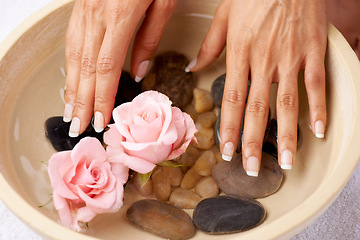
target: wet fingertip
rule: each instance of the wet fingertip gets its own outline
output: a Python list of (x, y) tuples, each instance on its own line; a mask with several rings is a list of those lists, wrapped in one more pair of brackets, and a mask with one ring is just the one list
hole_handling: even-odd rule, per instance
[(259, 159), (256, 157), (251, 156), (247, 158), (246, 165), (246, 172), (248, 176), (257, 177), (258, 177), (259, 169)]
[(190, 72), (193, 67), (197, 64), (197, 57), (195, 58), (191, 61), (190, 62), (185, 69), (185, 72), (188, 73)]
[(138, 67), (136, 74), (135, 79), (136, 82), (140, 82), (145, 76), (147, 73), (149, 69), (150, 60), (146, 60), (142, 62), (141, 62)]
[(324, 121), (319, 120), (317, 121), (316, 121), (314, 125), (315, 127), (315, 136), (318, 138), (324, 138), (325, 126), (323, 122)]
[(64, 109), (63, 121), (66, 122), (70, 122), (72, 120), (74, 107), (72, 104), (66, 103)]
[(74, 117), (71, 122), (70, 128), (69, 131), (69, 136), (72, 137), (77, 137), (79, 136), (80, 128), (80, 119), (78, 117)]
[(230, 142), (227, 142), (224, 146), (222, 152), (222, 156), (223, 160), (227, 161), (231, 161), (234, 153), (234, 144)]

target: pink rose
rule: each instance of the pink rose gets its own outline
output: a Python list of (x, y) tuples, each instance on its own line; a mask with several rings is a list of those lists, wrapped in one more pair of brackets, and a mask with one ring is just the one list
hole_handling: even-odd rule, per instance
[(132, 102), (122, 104), (113, 110), (113, 114), (114, 124), (109, 125), (110, 129), (104, 133), (104, 142), (108, 145), (107, 150), (110, 161), (121, 163), (140, 173), (145, 173), (149, 172), (159, 163), (165, 160), (169, 160), (174, 159), (183, 154), (191, 141), (196, 139), (194, 135), (197, 131), (194, 123), (191, 117), (187, 114), (182, 112), (179, 108), (170, 106), (172, 103), (167, 96), (155, 91), (146, 91), (134, 98)]
[(108, 161), (106, 152), (101, 143), (95, 138), (86, 137), (82, 139), (74, 148), (72, 151), (64, 151), (53, 154), (49, 161), (48, 171), (53, 191), (53, 203), (59, 215), (61, 221), (64, 226), (78, 231), (82, 230), (78, 222), (88, 222), (94, 218), (97, 214), (108, 212), (115, 212), (122, 206), (123, 196), (123, 186), (128, 177), (128, 168), (122, 164), (112, 163)]

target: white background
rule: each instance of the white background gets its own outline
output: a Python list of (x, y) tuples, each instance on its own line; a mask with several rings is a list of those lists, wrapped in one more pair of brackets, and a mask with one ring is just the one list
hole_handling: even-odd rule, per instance
[[(360, 239), (360, 166), (358, 166), (353, 176), (343, 191), (327, 211), (313, 223), (292, 239), (293, 240), (345, 240)], [(18, 25), (28, 17), (39, 9), (51, 2), (53, 0), (0, 0), (0, 42)], [(0, 200), (0, 240), (40, 240), (41, 238), (25, 225), (14, 215), (8, 210)]]

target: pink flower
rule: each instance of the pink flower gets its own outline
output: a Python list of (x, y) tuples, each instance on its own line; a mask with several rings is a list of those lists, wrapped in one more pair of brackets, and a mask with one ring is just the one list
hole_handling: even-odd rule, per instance
[(165, 160), (175, 159), (182, 154), (193, 139), (196, 140), (194, 135), (197, 131), (194, 122), (188, 114), (184, 113), (177, 107), (171, 107), (172, 103), (167, 96), (155, 91), (146, 91), (134, 98), (132, 102), (122, 104), (113, 110), (113, 114), (114, 124), (109, 125), (110, 129), (104, 133), (104, 142), (108, 145), (107, 150), (111, 162), (116, 162), (121, 163), (140, 173), (145, 173), (149, 172), (159, 163)]
[(88, 222), (94, 218), (97, 214), (108, 212), (115, 212), (122, 206), (123, 196), (123, 186), (128, 177), (128, 168), (122, 164), (112, 163), (108, 161), (106, 152), (101, 143), (95, 138), (86, 137), (82, 139), (74, 148), (72, 151), (64, 151), (53, 154), (49, 161), (48, 171), (53, 191), (53, 203), (59, 215), (61, 221), (64, 226), (78, 231), (82, 230), (78, 222)]

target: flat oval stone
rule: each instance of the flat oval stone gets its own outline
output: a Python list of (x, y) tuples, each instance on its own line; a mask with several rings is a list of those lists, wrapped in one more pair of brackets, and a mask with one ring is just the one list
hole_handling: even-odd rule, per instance
[(184, 211), (179, 208), (163, 202), (151, 199), (144, 199), (136, 202), (127, 210), (126, 215), (129, 221), (131, 222), (141, 229), (157, 235), (164, 238), (178, 240), (187, 239), (193, 236), (196, 230), (189, 215)]
[(230, 162), (224, 161), (217, 164), (213, 169), (212, 175), (221, 190), (225, 193), (231, 195), (248, 197), (253, 198), (263, 198), (276, 192), (280, 188), (283, 178), (283, 173), (278, 163), (277, 158), (264, 152), (263, 151), (260, 169), (258, 177), (252, 177), (247, 175), (243, 168), (241, 154), (236, 154)]
[(174, 52), (165, 52), (155, 57), (153, 65), (149, 72), (142, 81), (142, 90), (155, 90), (167, 95), (172, 102), (174, 106), (184, 109), (189, 103), (190, 105), (193, 95), (193, 90), (195, 87), (195, 80), (192, 73), (186, 73), (185, 69), (189, 62), (189, 60), (182, 54)]
[(198, 229), (211, 234), (219, 234), (241, 232), (255, 227), (262, 223), (266, 216), (266, 212), (261, 203), (251, 198), (227, 196), (217, 196), (217, 197), (205, 199), (200, 202), (195, 209), (193, 215), (193, 222)]

